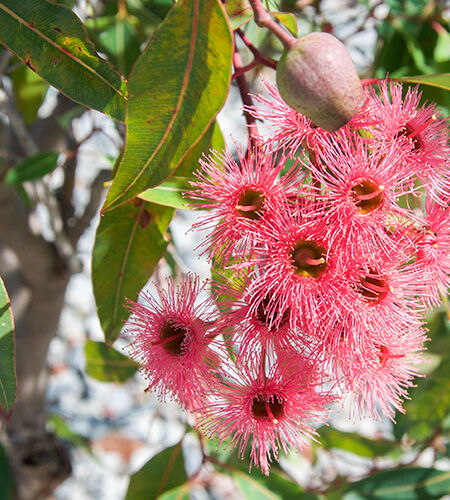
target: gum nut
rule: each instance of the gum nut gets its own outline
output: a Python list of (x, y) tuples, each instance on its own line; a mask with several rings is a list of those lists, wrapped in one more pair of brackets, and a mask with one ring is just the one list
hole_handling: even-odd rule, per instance
[(313, 32), (297, 40), (290, 48), (286, 48), (277, 66), (277, 83), (280, 94), (287, 104), (297, 111), (307, 116), (317, 126), (329, 132), (335, 131), (350, 121), (357, 113), (365, 101), (365, 94), (355, 67), (349, 53), (343, 44), (332, 35), (325, 33), (317, 33)]

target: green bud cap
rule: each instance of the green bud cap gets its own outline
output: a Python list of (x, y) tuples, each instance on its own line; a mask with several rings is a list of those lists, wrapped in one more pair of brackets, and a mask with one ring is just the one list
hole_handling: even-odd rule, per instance
[(327, 33), (313, 32), (299, 39), (285, 50), (278, 64), (276, 78), (279, 91), (284, 101), (294, 109), (310, 118), (315, 125), (329, 132), (334, 132), (347, 123), (355, 116), (365, 101), (365, 94), (355, 67), (349, 53), (343, 44), (335, 37)]

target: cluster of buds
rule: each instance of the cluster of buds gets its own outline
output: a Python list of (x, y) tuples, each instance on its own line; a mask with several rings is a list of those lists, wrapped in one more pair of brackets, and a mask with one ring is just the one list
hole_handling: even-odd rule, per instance
[[(168, 394), (196, 416), (198, 428), (208, 436), (238, 447), (241, 456), (250, 445), (251, 464), (256, 464), (268, 475), (270, 461), (277, 459), (279, 450), (300, 449), (316, 434), (315, 428), (326, 419), (332, 403), (347, 401), (354, 415), (394, 418), (414, 380), (427, 337), (423, 319), (428, 308), (438, 305), (450, 282), (450, 182), (448, 160), (447, 124), (432, 104), (421, 105), (418, 88), (409, 89), (404, 98), (401, 84), (384, 82), (365, 89), (365, 103), (349, 123), (330, 134), (284, 103), (277, 89), (266, 82), (269, 97), (254, 96), (258, 106), (246, 110), (273, 128), (271, 138), (233, 156), (230, 152), (214, 152), (202, 161), (190, 194), (194, 207), (208, 211), (193, 227), (206, 231), (203, 248), (212, 265), (212, 280), (203, 286), (194, 275), (185, 276), (177, 287), (170, 279), (167, 290), (158, 289), (158, 299), (144, 294), (142, 304), (130, 303), (131, 317), (124, 331), (133, 336), (129, 354), (139, 362), (151, 388), (163, 398)], [(205, 287), (210, 287), (210, 294), (202, 298)]]

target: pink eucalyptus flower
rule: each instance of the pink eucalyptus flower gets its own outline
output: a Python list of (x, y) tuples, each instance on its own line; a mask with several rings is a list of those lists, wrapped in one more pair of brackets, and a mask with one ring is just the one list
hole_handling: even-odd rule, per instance
[(251, 305), (251, 282), (248, 269), (235, 271), (229, 278), (216, 283), (214, 286), (218, 300), (226, 297), (222, 302), (221, 307), (222, 313), (221, 322), (233, 337), (233, 341), (237, 346), (237, 362), (241, 365), (247, 365), (259, 359), (263, 352), (283, 351), (291, 347), (297, 335), (295, 329), (290, 328), (290, 311), (286, 310), (280, 315), (271, 306), (272, 297), (267, 295), (255, 310)]
[(402, 261), (399, 255), (392, 254), (388, 256), (381, 252), (377, 255), (366, 256), (354, 261), (352, 266), (342, 278), (347, 284), (345, 292), (341, 294), (339, 298), (341, 312), (347, 311), (346, 325), (351, 326), (354, 322), (358, 325), (371, 326), (379, 325), (383, 331), (389, 330), (390, 325), (394, 323), (421, 324), (425, 309), (418, 299), (416, 285), (420, 272), (419, 266), (413, 262)]
[(204, 404), (206, 389), (213, 387), (215, 382), (214, 371), (220, 361), (220, 348), (208, 333), (214, 320), (214, 311), (211, 299), (197, 302), (202, 289), (198, 278), (187, 274), (176, 288), (173, 281), (169, 278), (167, 291), (157, 287), (158, 300), (147, 293), (142, 294), (144, 304), (129, 301), (131, 316), (126, 325), (124, 333), (135, 337), (129, 348), (130, 357), (140, 363), (140, 370), (149, 380), (149, 390), (155, 390), (163, 400), (168, 393), (186, 408), (192, 409)]
[(325, 406), (333, 400), (329, 394), (320, 394), (315, 390), (322, 381), (320, 375), (312, 363), (297, 355), (282, 362), (274, 363), (264, 371), (245, 368), (231, 375), (223, 382), (216, 400), (200, 410), (199, 427), (210, 437), (219, 438), (219, 445), (231, 438), (229, 446), (233, 447), (238, 446), (239, 454), (242, 458), (248, 443), (251, 438), (251, 457), (250, 470), (253, 464), (260, 466), (264, 474), (268, 475), (270, 462), (274, 459), (278, 461), (278, 451), (280, 447), (287, 454), (290, 446), (300, 451), (316, 433), (313, 426), (323, 422), (326, 411)]
[(291, 328), (298, 326), (306, 333), (315, 328), (325, 313), (333, 306), (342, 287), (342, 274), (345, 269), (345, 259), (338, 259), (339, 252), (344, 251), (338, 244), (330, 245), (327, 222), (319, 206), (313, 203), (298, 209), (294, 216), (287, 213), (271, 224), (266, 224), (261, 233), (264, 246), (259, 255), (254, 256), (255, 270), (251, 272), (252, 282), (248, 291), (250, 303), (250, 314), (255, 314), (268, 295), (271, 299), (266, 305), (267, 313), (282, 317), (289, 310)]
[(403, 413), (402, 400), (408, 397), (408, 389), (413, 386), (413, 378), (419, 375), (417, 366), (422, 360), (423, 343), (426, 339), (423, 329), (418, 326), (399, 334), (394, 329), (376, 338), (377, 332), (373, 332), (374, 338), (371, 346), (367, 346), (366, 350), (361, 355), (360, 372), (351, 381), (351, 391), (356, 397), (356, 404), (353, 411), (377, 419), (384, 415), (393, 420), (396, 410)]
[(408, 145), (409, 150), (405, 160), (403, 169), (408, 177), (411, 172), (428, 188), (429, 193), (436, 202), (446, 206), (450, 197), (450, 175), (448, 137), (448, 122), (439, 113), (434, 104), (424, 104), (420, 106), (421, 93), (417, 88), (409, 88), (404, 99), (402, 95), (402, 85), (398, 83), (381, 81), (371, 92), (367, 107), (369, 113), (376, 124), (371, 131), (375, 139), (390, 142), (400, 142)]
[(327, 210), (327, 217), (332, 241), (344, 241), (349, 253), (361, 252), (370, 253), (372, 248), (380, 246), (390, 254), (395, 243), (386, 230), (391, 226), (401, 225), (417, 219), (412, 211), (401, 207), (398, 202), (398, 198), (405, 197), (412, 192), (412, 188), (406, 184), (409, 180), (401, 167), (404, 156), (404, 150), (395, 144), (387, 145), (382, 143), (370, 146), (364, 138), (346, 133), (338, 133), (335, 138), (331, 138), (323, 142), (315, 163), (311, 163), (309, 167), (314, 178), (322, 184), (324, 191), (321, 199)]
[(199, 209), (212, 209), (194, 228), (211, 231), (205, 242), (210, 259), (214, 259), (220, 262), (228, 260), (233, 252), (244, 254), (252, 248), (254, 235), (258, 233), (262, 222), (274, 220), (286, 209), (288, 193), (300, 183), (299, 174), (296, 166), (291, 167), (289, 174), (280, 177), (282, 170), (292, 162), (283, 156), (278, 156), (259, 148), (249, 152), (249, 155), (244, 155), (243, 151), (238, 149), (238, 161), (235, 161), (230, 152), (218, 153), (213, 151), (213, 156), (199, 162), (203, 168), (195, 174), (198, 180), (192, 184), (196, 189), (188, 194), (190, 198), (199, 200), (195, 207)]
[(447, 293), (450, 286), (450, 208), (445, 209), (428, 198), (425, 203), (424, 225), (417, 231), (417, 235), (415, 243), (416, 249), (416, 263), (422, 270), (422, 275), (416, 286), (421, 292), (420, 297), (428, 307), (440, 305), (441, 296)]

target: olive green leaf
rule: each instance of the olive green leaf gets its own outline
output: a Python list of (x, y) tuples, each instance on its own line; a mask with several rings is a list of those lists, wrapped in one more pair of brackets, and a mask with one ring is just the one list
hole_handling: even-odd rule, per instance
[(8, 420), (14, 408), (16, 396), (17, 385), (15, 363), (15, 336), (13, 316), (8, 295), (2, 279), (0, 277), (0, 410)]
[(126, 83), (119, 73), (115, 71), (109, 63), (98, 56), (79, 18), (70, 10), (64, 6), (45, 0), (0, 0), (0, 42), (13, 52), (32, 70), (73, 100), (107, 114), (116, 120), (125, 121)]
[(107, 197), (103, 210), (108, 211), (135, 197), (147, 189), (158, 185), (172, 174), (206, 131), (225, 102), (231, 78), (232, 43), (230, 28), (220, 0), (180, 0), (171, 10), (136, 63), (129, 80), (129, 99), (127, 109), (127, 138), (123, 157)]
[(106, 343), (111, 345), (118, 337), (123, 324), (129, 313), (125, 306), (126, 299), (136, 300), (140, 290), (150, 277), (156, 265), (166, 250), (167, 243), (163, 235), (174, 213), (172, 208), (152, 204), (137, 200), (135, 202), (124, 205), (102, 217), (97, 230), (93, 253), (93, 288), (99, 317), (105, 336)]

